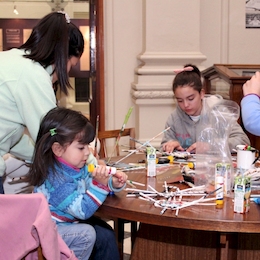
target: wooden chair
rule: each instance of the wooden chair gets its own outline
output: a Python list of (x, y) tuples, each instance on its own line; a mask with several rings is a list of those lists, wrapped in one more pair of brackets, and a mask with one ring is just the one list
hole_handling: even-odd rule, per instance
[[(100, 141), (100, 153), (99, 151), (100, 158), (108, 158), (109, 156), (107, 146), (107, 139), (111, 139), (115, 141), (114, 142), (113, 148), (114, 150), (114, 146), (121, 130), (119, 129), (115, 130), (111, 130), (99, 131), (98, 133), (98, 137)], [(125, 128), (123, 132), (121, 133), (121, 137), (129, 136), (129, 138), (135, 138), (135, 129), (133, 128)], [(135, 141), (129, 139), (129, 148), (131, 149), (135, 149)], [(119, 156), (120, 154), (119, 146), (120, 142), (119, 142), (116, 147), (115, 152), (116, 153), (111, 156)], [(112, 150), (111, 153), (113, 152)]]
[[(37, 259), (40, 260), (46, 260), (46, 259), (43, 255), (41, 246), (38, 246), (38, 248), (34, 250), (36, 251), (37, 249)], [(26, 257), (24, 257), (20, 260), (26, 260)]]
[[(114, 140), (114, 144), (112, 145), (113, 149), (113, 150), (120, 132), (120, 128), (116, 130), (111, 130), (99, 131), (98, 136), (98, 137), (100, 141), (100, 150), (99, 154), (100, 158), (108, 158), (112, 154), (108, 154), (107, 143), (108, 139), (110, 139)], [(124, 237), (120, 234), (124, 234), (124, 224), (129, 222), (123, 219), (118, 218), (111, 219), (114, 221), (114, 229), (116, 236), (120, 254), (121, 259), (123, 259), (123, 247)], [(120, 137), (124, 137), (129, 136), (129, 149), (135, 149), (135, 141), (131, 140), (130, 137), (135, 139), (135, 129), (133, 128), (125, 128)], [(137, 222), (133, 221), (130, 222), (131, 226), (131, 240), (132, 248), (134, 242), (136, 231), (137, 233)], [(115, 152), (116, 153), (111, 156), (119, 156), (120, 154), (120, 142), (119, 142), (116, 147)], [(112, 150), (111, 153), (113, 152)]]

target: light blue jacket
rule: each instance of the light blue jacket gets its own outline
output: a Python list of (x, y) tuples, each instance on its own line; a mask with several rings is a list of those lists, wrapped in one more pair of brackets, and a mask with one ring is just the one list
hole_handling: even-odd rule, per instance
[(244, 97), (241, 102), (241, 107), (242, 119), (245, 129), (249, 132), (255, 135), (260, 136), (260, 100), (258, 96), (253, 94)]

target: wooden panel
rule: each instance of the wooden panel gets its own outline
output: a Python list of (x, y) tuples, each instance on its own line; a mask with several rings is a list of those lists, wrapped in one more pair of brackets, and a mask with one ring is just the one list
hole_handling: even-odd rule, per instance
[(172, 228), (149, 225), (142, 224), (137, 232), (137, 236), (131, 256), (131, 260), (147, 259), (152, 260), (163, 260), (167, 259), (176, 260), (182, 259), (189, 260), (193, 260), (197, 259), (202, 260), (215, 260), (220, 258), (219, 236), (217, 232), (198, 231), (194, 231), (185, 229)]
[(90, 103), (90, 113), (91, 117), (90, 120), (93, 125), (96, 126), (96, 119), (99, 114), (99, 129), (104, 131), (105, 127), (105, 103), (104, 80), (104, 35), (103, 4), (103, 0), (91, 0), (90, 3), (90, 29), (94, 36), (96, 45), (92, 45), (95, 47), (91, 49), (91, 73), (92, 95), (92, 99)]
[(218, 259), (223, 260), (245, 260), (243, 259), (251, 260), (260, 259), (260, 234), (248, 234), (242, 233), (222, 234), (218, 232), (211, 231), (187, 230), (187, 229), (163, 227), (143, 224), (140, 226), (131, 256), (131, 260), (147, 259), (152, 260), (168, 259), (175, 260), (183, 259), (188, 260), (199, 260), (203, 259), (208, 260), (214, 260)]

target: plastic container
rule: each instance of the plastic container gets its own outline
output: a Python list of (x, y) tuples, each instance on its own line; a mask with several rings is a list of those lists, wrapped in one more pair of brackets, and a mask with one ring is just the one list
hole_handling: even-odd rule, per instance
[(147, 176), (150, 177), (155, 177), (156, 175), (156, 149), (153, 147), (148, 147), (146, 148), (147, 156)]
[(250, 177), (236, 176), (238, 177), (235, 177), (234, 196), (234, 212), (239, 213), (245, 213), (249, 211), (250, 207), (250, 203), (251, 185), (251, 181)]
[(200, 125), (196, 130), (197, 137), (196, 148), (196, 173), (194, 179), (194, 183), (196, 186), (205, 185), (208, 190), (216, 187), (216, 170), (218, 166), (223, 171), (222, 175), (224, 178), (224, 196), (232, 194), (231, 192), (234, 176), (234, 169), (228, 141), (231, 130), (239, 117), (240, 108), (236, 102), (229, 100), (220, 100), (212, 107), (207, 106), (204, 98), (203, 100), (203, 107), (200, 120)]
[(224, 177), (221, 175), (217, 175), (216, 178), (216, 183), (215, 187), (217, 191), (216, 192), (216, 207), (218, 208), (222, 208), (224, 203)]

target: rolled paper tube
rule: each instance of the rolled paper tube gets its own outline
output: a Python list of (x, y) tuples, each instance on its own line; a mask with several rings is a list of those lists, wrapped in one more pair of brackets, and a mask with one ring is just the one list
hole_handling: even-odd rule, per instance
[[(108, 173), (113, 175), (116, 174), (117, 170), (116, 167), (114, 167), (106, 166), (106, 169), (110, 172)], [(100, 167), (98, 166), (100, 165), (88, 164), (88, 170), (89, 172), (93, 172), (96, 167)]]

